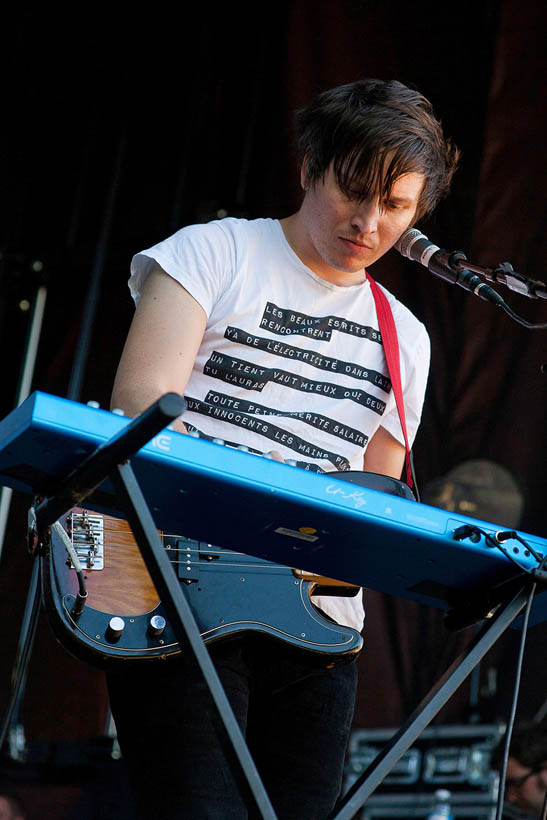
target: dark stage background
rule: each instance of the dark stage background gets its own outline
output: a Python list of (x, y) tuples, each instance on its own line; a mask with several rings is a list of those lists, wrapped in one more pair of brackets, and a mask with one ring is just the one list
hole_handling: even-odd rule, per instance
[[(3, 128), (4, 150), (0, 332), (3, 354), (1, 417), (13, 409), (30, 314), (20, 302), (32, 302), (39, 284), (47, 285), (47, 301), (33, 388), (107, 406), (114, 373), (133, 310), (126, 284), (131, 255), (189, 222), (211, 219), (220, 214), (281, 217), (297, 209), (299, 193), (292, 139), (292, 111), (323, 89), (366, 76), (401, 79), (426, 94), (464, 155), (451, 195), (421, 229), (440, 246), (465, 250), (470, 258), (487, 266), (506, 260), (528, 277), (545, 280), (545, 195), (545, 4), (535, 0), (486, 0), (457, 4), (405, 4), (387, 0), (320, 2), (297, 0), (264, 6), (197, 6), (173, 13), (159, 7), (122, 14), (90, 7), (62, 14), (24, 6), (4, 15)], [(488, 460), (508, 470), (523, 501), (520, 529), (547, 537), (545, 508), (546, 392), (547, 333), (520, 327), (499, 310), (439, 280), (392, 251), (372, 272), (424, 321), (431, 334), (433, 357), (423, 421), (415, 446), (418, 480), (428, 498), (452, 469), (470, 460)], [(450, 635), (444, 628), (441, 613), (376, 593), (367, 593), (367, 625), (355, 726), (398, 726), (471, 636), (472, 630)], [(22, 714), (28, 743), (46, 745), (54, 769), (56, 744), (102, 736), (108, 706), (101, 673), (69, 657), (55, 643), (46, 624), (40, 623)], [(0, 568), (0, 617), (3, 660), (0, 708), (4, 707), (31, 568), (24, 545), (27, 498), (14, 497)], [(513, 682), (518, 634), (513, 631), (491, 652), (472, 688), (465, 686), (436, 722), (506, 720)], [(529, 632), (518, 716), (534, 717), (546, 699), (544, 624)], [(500, 290), (509, 305), (530, 321), (547, 321), (547, 304)], [(511, 494), (492, 483), (485, 490), (496, 502), (496, 523), (509, 526)], [(88, 312), (93, 282), (98, 289), (96, 313)], [(59, 801), (74, 802), (76, 792), (65, 791)]]

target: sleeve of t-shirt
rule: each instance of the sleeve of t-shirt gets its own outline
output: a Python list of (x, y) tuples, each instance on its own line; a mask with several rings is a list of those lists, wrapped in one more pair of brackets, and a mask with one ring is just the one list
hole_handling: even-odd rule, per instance
[(136, 305), (145, 281), (150, 272), (157, 264), (170, 276), (180, 283), (202, 307), (207, 315), (210, 315), (212, 308), (229, 284), (235, 268), (235, 251), (230, 232), (218, 222), (187, 226), (161, 242), (135, 255), (132, 260), (129, 287)]
[[(425, 327), (415, 320), (411, 334), (403, 334), (399, 341), (404, 406), (408, 437), (410, 446), (412, 446), (420, 422), (429, 372), (430, 356), (430, 341)], [(394, 402), (390, 409), (382, 416), (381, 425), (403, 445), (405, 444), (400, 419), (396, 406)]]

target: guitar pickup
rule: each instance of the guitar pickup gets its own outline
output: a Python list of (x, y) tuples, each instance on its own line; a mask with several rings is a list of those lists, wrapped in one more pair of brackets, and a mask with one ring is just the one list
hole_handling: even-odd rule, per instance
[[(67, 530), (73, 547), (83, 568), (87, 570), (102, 570), (104, 566), (104, 518), (100, 515), (95, 515), (83, 510), (79, 512), (71, 512), (67, 518)], [(71, 558), (66, 560), (70, 567), (74, 568)]]
[(199, 557), (200, 561), (209, 563), (220, 559), (221, 555), (220, 549), (207, 542), (200, 542)]
[(199, 579), (199, 542), (185, 537), (176, 537), (174, 546), (177, 551), (178, 578), (187, 583), (197, 582)]

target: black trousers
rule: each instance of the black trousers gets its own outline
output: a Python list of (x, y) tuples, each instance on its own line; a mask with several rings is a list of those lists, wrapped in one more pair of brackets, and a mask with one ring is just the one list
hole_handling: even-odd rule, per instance
[[(341, 788), (346, 748), (353, 715), (357, 679), (356, 662), (333, 667), (288, 649), (282, 644), (259, 635), (224, 641), (209, 647), (214, 663), (279, 820), (324, 820), (334, 807)], [(244, 803), (218, 740), (209, 712), (209, 701), (202, 679), (189, 673), (182, 662), (174, 661), (107, 672), (111, 706), (124, 759), (128, 765), (137, 818), (149, 820), (245, 820), (256, 816)]]

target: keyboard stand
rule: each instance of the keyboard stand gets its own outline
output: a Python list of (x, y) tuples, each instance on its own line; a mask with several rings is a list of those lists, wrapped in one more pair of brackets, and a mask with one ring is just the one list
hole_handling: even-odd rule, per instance
[(128, 425), (122, 432), (106, 442), (85, 459), (60, 485), (54, 494), (35, 506), (37, 540), (41, 550), (47, 544), (49, 527), (74, 506), (79, 505), (107, 476), (113, 482), (143, 558), (165, 608), (182, 651), (190, 663), (200, 670), (211, 696), (216, 729), (242, 794), (248, 805), (255, 805), (264, 820), (276, 820), (276, 815), (257, 771), (250, 753), (199, 631), (178, 579), (166, 555), (151, 514), (128, 459), (184, 411), (186, 402), (177, 394), (166, 394)]
[(497, 611), (494, 616), (486, 621), (482, 629), (433, 687), (403, 725), (348, 791), (338, 805), (336, 812), (331, 814), (328, 820), (350, 820), (389, 773), (397, 762), (410, 747), (468, 676), (477, 666), (487, 653), (525, 607), (533, 590), (533, 583), (522, 583), (519, 587)]
[[(165, 608), (182, 651), (191, 663), (199, 669), (208, 687), (218, 720), (219, 740), (225, 749), (235, 777), (248, 804), (256, 807), (263, 820), (276, 820), (275, 814), (201, 636), (178, 579), (164, 551), (153, 519), (129, 461), (130, 457), (183, 412), (186, 402), (177, 394), (166, 394), (120, 432), (95, 450), (58, 486), (54, 494), (37, 504), (34, 509), (36, 520), (37, 551), (47, 548), (48, 527), (89, 496), (108, 476), (113, 483), (155, 586)], [(328, 820), (350, 820), (454, 693), (525, 607), (533, 589), (532, 583), (517, 578), (516, 585), (509, 585), (492, 618), (486, 620), (482, 630), (434, 686), (401, 728), (341, 800)]]

